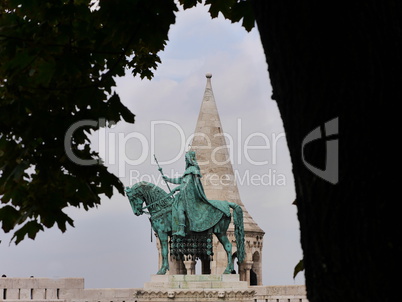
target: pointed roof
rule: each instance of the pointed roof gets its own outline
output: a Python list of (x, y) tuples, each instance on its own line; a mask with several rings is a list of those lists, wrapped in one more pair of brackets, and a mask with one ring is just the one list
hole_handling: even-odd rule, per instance
[(246, 209), (240, 198), (238, 189), (225, 138), (212, 89), (211, 82), (212, 74), (206, 74), (207, 81), (205, 90), (191, 148), (192, 150), (196, 151), (197, 160), (201, 170), (203, 186), (208, 199), (219, 200), (225, 200), (237, 203), (242, 207), (244, 215), (244, 226), (246, 232), (250, 232), (265, 233), (253, 219)]

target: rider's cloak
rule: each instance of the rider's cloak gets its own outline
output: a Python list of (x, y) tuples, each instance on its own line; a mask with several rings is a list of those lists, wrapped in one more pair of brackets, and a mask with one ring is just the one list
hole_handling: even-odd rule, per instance
[(172, 227), (174, 232), (179, 229), (179, 221), (178, 216), (180, 212), (184, 210), (187, 221), (186, 225), (187, 229), (197, 232), (202, 232), (214, 226), (221, 219), (223, 214), (230, 218), (230, 207), (226, 201), (212, 200), (208, 200), (205, 195), (203, 186), (200, 179), (201, 175), (200, 170), (195, 166), (189, 166), (182, 177), (177, 180), (181, 184), (180, 193), (175, 196), (175, 201), (172, 210)]

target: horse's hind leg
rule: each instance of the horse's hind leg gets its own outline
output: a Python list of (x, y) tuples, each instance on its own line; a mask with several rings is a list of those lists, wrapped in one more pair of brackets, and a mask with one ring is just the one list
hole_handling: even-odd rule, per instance
[(163, 232), (159, 232), (158, 235), (160, 241), (161, 247), (162, 261), (162, 265), (161, 267), (157, 273), (158, 275), (162, 275), (166, 274), (166, 271), (169, 270), (168, 253), (168, 234)]
[(227, 274), (231, 274), (231, 273), (233, 270), (234, 269), (232, 261), (232, 245), (227, 236), (226, 233), (215, 233), (220, 243), (221, 243), (225, 250), (227, 254), (227, 266), (224, 272), (222, 273)]

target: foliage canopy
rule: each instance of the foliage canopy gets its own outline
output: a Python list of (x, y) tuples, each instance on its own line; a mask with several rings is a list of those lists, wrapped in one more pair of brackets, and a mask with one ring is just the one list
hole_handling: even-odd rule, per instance
[[(8, 232), (15, 230), (13, 238), (17, 244), (27, 235), (33, 239), (39, 231), (52, 227), (56, 224), (63, 233), (69, 225), (73, 226), (73, 220), (62, 210), (68, 206), (81, 207), (87, 210), (100, 204), (100, 195), (112, 196), (114, 189), (124, 195), (123, 186), (116, 176), (107, 171), (98, 154), (90, 149), (89, 134), (103, 126), (98, 122), (77, 128), (69, 138), (65, 136), (72, 125), (83, 120), (99, 121), (102, 117), (108, 125), (122, 120), (134, 124), (134, 114), (124, 106), (114, 90), (115, 84), (114, 77), (123, 76), (128, 69), (135, 75), (150, 79), (160, 60), (158, 53), (163, 50), (167, 42), (170, 25), (174, 24), (177, 6), (173, 0), (99, 1), (81, 0), (0, 0), (0, 194), (1, 198), (0, 219), (3, 231)], [(234, 22), (243, 19), (243, 25), (249, 31), (254, 25), (250, 2), (233, 0), (229, 1), (209, 0), (211, 17), (217, 17), (219, 12)], [(84, 166), (71, 161), (66, 154), (65, 140), (68, 142), (67, 149), (81, 159), (94, 160), (97, 164)], [(202, 0), (181, 0), (180, 4), (186, 9), (197, 5)]]

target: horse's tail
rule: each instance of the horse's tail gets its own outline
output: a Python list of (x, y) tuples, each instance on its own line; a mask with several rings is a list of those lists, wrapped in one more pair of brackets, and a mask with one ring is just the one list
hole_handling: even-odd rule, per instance
[(237, 253), (238, 263), (242, 263), (245, 257), (244, 240), (244, 232), (243, 213), (242, 208), (238, 205), (234, 203), (230, 202), (228, 202), (229, 206), (233, 209), (233, 217), (235, 229), (235, 236), (237, 249)]

